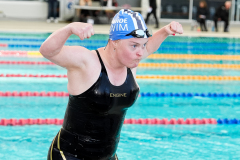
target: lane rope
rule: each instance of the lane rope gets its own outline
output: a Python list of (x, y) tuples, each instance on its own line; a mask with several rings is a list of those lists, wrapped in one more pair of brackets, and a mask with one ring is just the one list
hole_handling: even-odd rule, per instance
[(238, 55), (203, 55), (199, 54), (201, 55), (191, 54), (153, 54), (147, 57), (150, 59), (191, 59), (208, 60), (225, 60), (238, 61), (240, 60), (240, 56)]
[[(240, 124), (240, 120), (235, 118), (233, 119), (224, 118), (224, 119), (205, 118), (201, 119), (195, 118), (188, 118), (184, 120), (183, 118), (179, 118), (179, 119), (172, 118), (169, 120), (166, 118), (161, 119), (155, 118), (151, 119), (149, 118), (145, 119), (141, 118), (140, 119), (136, 119), (130, 118), (132, 119), (126, 119), (124, 120), (124, 124), (131, 124), (150, 125), (205, 125), (203, 124), (208, 125), (226, 124), (224, 125), (231, 124)], [(45, 119), (40, 119), (42, 118), (34, 119), (30, 118), (26, 119), (20, 118), (22, 119), (17, 119), (13, 118), (9, 119), (2, 118), (4, 119), (0, 119), (0, 126), (15, 126), (34, 125), (62, 125), (64, 120), (62, 119), (56, 119), (58, 118), (52, 119), (49, 118)]]
[(4, 64), (19, 65), (56, 65), (54, 63), (46, 61), (0, 61), (0, 64)]
[[(175, 45), (186, 46), (186, 45), (191, 46), (198, 47), (207, 46), (211, 46), (211, 48), (214, 44), (214, 46), (223, 47), (235, 47), (240, 46), (240, 44), (238, 40), (233, 39), (225, 40), (223, 41), (218, 39), (210, 40), (208, 38), (202, 39), (201, 37), (201, 41), (199, 38), (198, 40), (189, 38), (181, 37), (181, 41), (183, 39), (184, 41), (179, 42), (166, 40), (161, 44), (171, 46)], [(1, 36), (0, 41), (7, 41), (12, 42), (17, 41), (17, 42), (21, 41), (36, 42), (43, 43), (46, 39), (46, 37), (41, 37), (41, 34), (40, 37), (38, 35), (37, 38), (29, 37), (24, 38), (14, 37), (2, 37)], [(90, 45), (93, 43), (102, 44), (106, 44), (107, 42), (107, 41), (106, 37), (100, 37), (96, 39), (89, 38), (91, 39), (85, 39), (83, 43), (83, 41), (79, 39), (74, 39), (70, 38), (65, 42), (71, 43), (75, 43), (86, 44)], [(229, 40), (231, 40), (230, 44), (229, 41)], [(95, 37), (97, 36), (96, 34)], [(175, 35), (174, 33), (173, 35)]]
[[(147, 68), (209, 68), (226, 69), (240, 69), (240, 64), (203, 64), (185, 63), (139, 63), (138, 67)], [(19, 65), (55, 65), (54, 63), (47, 61), (0, 61), (0, 64), (4, 64)]]
[[(149, 56), (148, 55), (148, 59), (174, 59), (172, 60), (181, 59), (190, 59), (207, 60), (218, 60), (216, 61), (223, 60), (236, 61), (240, 61), (240, 55), (213, 55), (195, 54), (168, 54), (156, 53)], [(5, 56), (28, 57), (43, 57), (39, 51), (5, 51), (1, 50), (0, 52), (0, 56)]]
[[(199, 80), (204, 81), (208, 80), (213, 81), (238, 81), (240, 80), (240, 76), (205, 76), (207, 75), (202, 76), (198, 75), (137, 75), (136, 78), (139, 79), (154, 79), (171, 80)], [(38, 74), (0, 74), (0, 77), (8, 77), (6, 78), (13, 77), (26, 77), (43, 78), (67, 78), (67, 75), (62, 75)]]
[(50, 75), (36, 74), (0, 74), (0, 77), (28, 77), (43, 78), (67, 78), (67, 75)]
[(43, 91), (41, 92), (33, 91), (35, 92), (25, 91), (16, 92), (18, 91), (9, 92), (11, 91), (1, 92), (0, 90), (0, 97), (34, 97), (32, 96), (37, 97), (65, 97), (69, 96), (69, 93), (65, 92), (47, 92)]
[(187, 63), (139, 63), (138, 67), (151, 68), (178, 68), (176, 69), (181, 68), (188, 68), (192, 69), (199, 68), (206, 68), (223, 69), (240, 69), (240, 64), (203, 64)]
[(8, 44), (2, 43), (0, 43), (0, 47), (8, 47)]
[[(169, 92), (170, 93), (160, 92), (151, 93), (149, 92), (142, 92), (138, 95), (141, 97), (160, 97), (158, 98), (165, 97), (193, 97), (197, 96), (202, 97), (231, 97), (235, 98), (236, 97), (240, 97), (240, 93), (184, 93), (186, 92), (181, 93), (177, 93)], [(16, 91), (11, 92), (9, 91), (4, 92), (0, 91), (0, 97), (66, 97), (70, 95), (68, 94), (70, 93), (61, 91), (62, 92), (49, 92), (43, 91), (39, 92), (35, 91), (22, 91), (18, 92)]]
[(240, 97), (240, 93), (184, 93), (186, 92), (180, 93), (171, 93), (173, 92), (168, 93), (160, 92), (162, 93), (155, 92), (157, 93), (144, 92), (146, 93), (142, 92), (140, 94), (141, 97), (193, 97), (197, 96), (202, 97)]
[[(157, 49), (157, 52), (161, 52), (166, 51), (164, 52), (179, 51), (183, 52), (192, 51), (198, 51), (219, 52), (234, 52), (236, 53), (240, 51), (236, 45), (231, 47), (228, 44), (227, 46), (223, 44), (222, 46), (214, 46), (214, 44), (210, 45), (203, 45), (205, 46), (197, 45), (185, 44), (185, 45), (180, 43), (176, 44), (170, 45), (166, 43), (163, 43), (160, 48)], [(37, 44), (31, 44), (13, 43), (0, 43), (0, 46), (4, 47), (17, 49), (18, 48), (31, 48), (38, 49), (41, 47), (41, 43), (43, 42), (41, 42)], [(100, 43), (96, 41), (92, 43), (94, 44), (88, 43), (83, 43), (77, 44), (83, 46), (88, 49), (91, 50), (96, 50), (94, 49), (100, 48), (106, 45), (108, 43), (106, 42), (100, 45)], [(74, 44), (72, 44), (68, 42), (66, 45), (72, 46)], [(175, 47), (172, 47), (173, 46)]]

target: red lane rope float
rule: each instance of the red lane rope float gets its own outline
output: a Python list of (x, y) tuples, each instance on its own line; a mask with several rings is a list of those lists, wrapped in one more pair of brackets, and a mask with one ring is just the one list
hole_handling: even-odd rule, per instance
[(12, 126), (16, 126), (19, 125), (17, 126), (30, 125), (52, 125), (50, 124), (58, 125), (62, 125), (63, 123), (63, 119), (36, 119), (16, 119), (12, 118), (14, 119), (1, 119), (0, 122), (0, 127), (1, 125), (4, 126), (8, 126), (8, 125)]
[(0, 90), (0, 97), (27, 97), (31, 96), (40, 97), (65, 97), (69, 96), (69, 93), (65, 92), (43, 92), (45, 91), (39, 92), (33, 92), (25, 91), (25, 92), (23, 91), (19, 92), (15, 91), (11, 92), (7, 91), (8, 92), (1, 92)]
[(4, 51), (0, 51), (0, 56), (10, 56), (25, 57), (39, 57), (43, 58), (43, 57), (39, 51), (13, 51), (5, 50), (7, 51), (2, 50)]
[(0, 77), (29, 77), (44, 78), (67, 78), (67, 75), (40, 75), (36, 74), (38, 75), (28, 74), (9, 74), (3, 75), (5, 74), (0, 74)]
[(184, 124), (191, 125), (196, 124), (194, 125), (207, 124), (217, 124), (217, 120), (212, 118), (208, 119), (207, 118), (199, 119), (196, 118), (192, 119), (189, 118), (185, 120), (183, 118), (177, 119), (173, 118), (169, 120), (167, 118), (159, 119), (156, 118), (152, 119), (143, 119), (139, 118), (141, 119), (126, 119), (124, 120), (124, 124), (150, 124), (167, 125), (173, 125)]
[[(166, 118), (160, 119), (156, 118), (152, 119), (141, 119), (143, 118), (138, 119), (134, 119), (130, 118), (132, 119), (126, 119), (124, 120), (124, 124), (133, 124), (152, 125), (198, 125), (209, 124), (214, 125), (218, 124), (217, 120), (212, 118), (207, 119), (207, 118), (200, 119), (196, 118), (192, 119), (189, 118), (185, 120), (183, 118), (177, 119), (173, 118), (169, 120)], [(12, 118), (14, 119), (0, 119), (0, 126), (13, 126), (34, 125), (62, 125), (63, 123), (63, 119), (30, 119), (16, 119)]]
[(0, 56), (22, 56), (20, 57), (25, 56), (23, 57), (28, 56), (28, 51), (5, 51), (1, 50), (0, 52)]
[(46, 61), (41, 61), (37, 62), (33, 61), (0, 61), (0, 64), (16, 64), (20, 65), (18, 64), (31, 65), (56, 65), (54, 63)]
[(8, 44), (4, 44), (0, 43), (0, 47), (8, 47)]

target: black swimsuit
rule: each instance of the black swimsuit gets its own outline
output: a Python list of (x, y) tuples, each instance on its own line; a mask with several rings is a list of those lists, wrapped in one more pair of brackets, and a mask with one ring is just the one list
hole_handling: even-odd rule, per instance
[(48, 160), (57, 160), (66, 158), (68, 160), (107, 160), (117, 159), (116, 156), (116, 151), (120, 137), (120, 133), (127, 109), (133, 105), (139, 94), (139, 88), (132, 74), (131, 70), (127, 67), (127, 76), (125, 82), (120, 86), (114, 86), (109, 81), (106, 69), (100, 56), (98, 51), (96, 50), (98, 56), (102, 67), (100, 75), (98, 79), (88, 90), (81, 94), (76, 96), (70, 95), (68, 104), (64, 119), (63, 126), (55, 138), (49, 150)]

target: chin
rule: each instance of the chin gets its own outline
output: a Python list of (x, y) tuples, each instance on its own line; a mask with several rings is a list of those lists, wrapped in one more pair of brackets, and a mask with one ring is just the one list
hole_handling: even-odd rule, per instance
[(129, 68), (134, 68), (138, 67), (138, 66), (140, 62), (141, 61), (133, 61), (126, 63), (126, 65), (125, 66)]
[(138, 64), (140, 63), (135, 63), (133, 64), (129, 67), (127, 68), (134, 68), (138, 67)]

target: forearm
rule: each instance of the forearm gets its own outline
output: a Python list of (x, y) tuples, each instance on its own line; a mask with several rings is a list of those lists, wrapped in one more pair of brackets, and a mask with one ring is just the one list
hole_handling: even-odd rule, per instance
[(167, 38), (169, 34), (166, 32), (164, 27), (162, 28), (153, 34), (153, 36), (149, 38), (149, 40), (147, 44), (147, 51), (149, 54), (149, 55), (158, 50), (158, 49), (163, 41)]
[(56, 31), (49, 36), (44, 42), (41, 46), (39, 50), (41, 54), (45, 57), (51, 57), (57, 55), (61, 50), (67, 40), (72, 33), (71, 29), (69, 25), (66, 26)]

